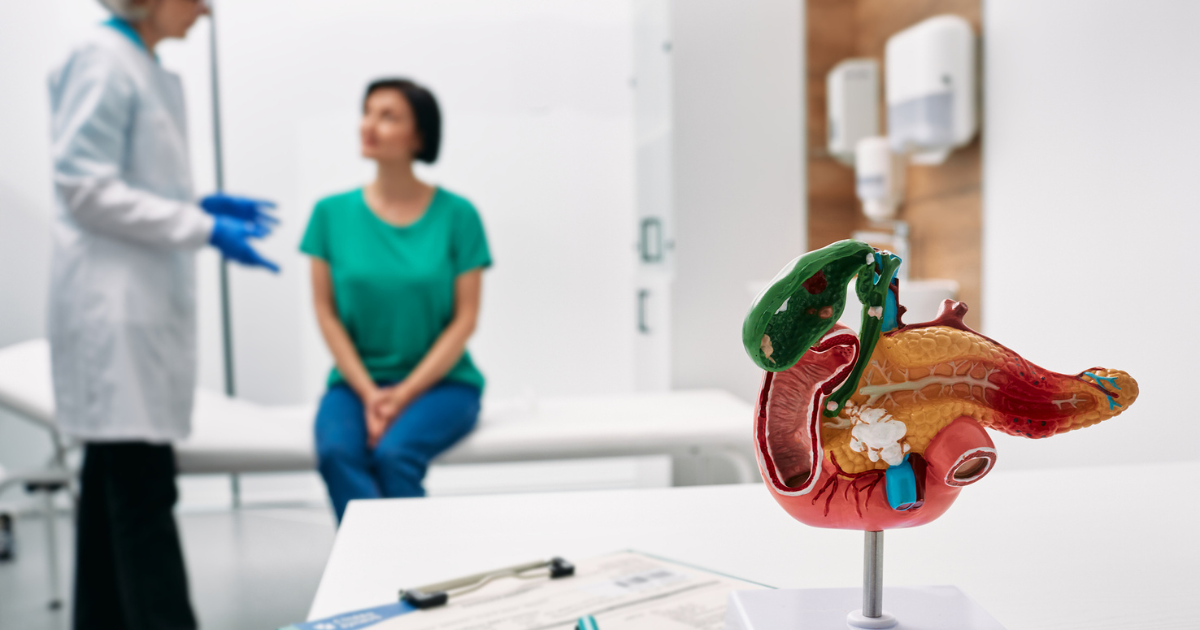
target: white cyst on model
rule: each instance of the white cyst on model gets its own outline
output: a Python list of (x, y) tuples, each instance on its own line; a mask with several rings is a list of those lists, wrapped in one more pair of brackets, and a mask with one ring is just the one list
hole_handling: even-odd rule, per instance
[(868, 407), (851, 407), (847, 409), (851, 417), (852, 427), (849, 447), (856, 452), (865, 452), (873, 463), (882, 459), (890, 466), (899, 465), (910, 448), (908, 444), (903, 442), (907, 429), (904, 423), (895, 419), (883, 409)]

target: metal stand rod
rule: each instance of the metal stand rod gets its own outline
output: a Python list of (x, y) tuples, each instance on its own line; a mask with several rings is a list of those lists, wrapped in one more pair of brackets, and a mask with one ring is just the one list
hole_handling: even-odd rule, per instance
[[(215, 188), (218, 193), (224, 191), (223, 149), (220, 101), (217, 30), (215, 10), (210, 16), (210, 66), (212, 121), (213, 127)], [(222, 256), (219, 269), (220, 297), (223, 346), (225, 393), (232, 398), (235, 394), (235, 384), (233, 364), (232, 329), (227, 260)]]
[(228, 269), (228, 260), (222, 257), (219, 263), (219, 280), (222, 330), (225, 394), (231, 398), (235, 396), (235, 378), (233, 362), (233, 354), (232, 327), (229, 288)]
[[(210, 63), (212, 119), (213, 127), (215, 187), (217, 193), (224, 192), (223, 149), (220, 103), (217, 29), (215, 12), (210, 1)], [(228, 260), (222, 256), (219, 265), (219, 283), (225, 394), (232, 398), (236, 395), (233, 353), (231, 305), (228, 266)], [(235, 473), (231, 478), (232, 507), (236, 509), (241, 507), (239, 477)]]
[(880, 618), (883, 614), (882, 597), (883, 543), (883, 531), (865, 531), (863, 587), (863, 602), (862, 613), (864, 617), (874, 619)]

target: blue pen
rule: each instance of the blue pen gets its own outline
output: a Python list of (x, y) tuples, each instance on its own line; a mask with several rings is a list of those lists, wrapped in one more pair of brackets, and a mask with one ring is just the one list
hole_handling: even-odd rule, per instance
[(587, 615), (578, 619), (576, 627), (576, 630), (600, 630), (594, 617), (590, 615)]

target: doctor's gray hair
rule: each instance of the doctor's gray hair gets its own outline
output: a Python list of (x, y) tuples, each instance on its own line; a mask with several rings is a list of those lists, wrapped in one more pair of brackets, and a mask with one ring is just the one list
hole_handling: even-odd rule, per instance
[(136, 0), (98, 0), (104, 7), (117, 17), (126, 20), (135, 21), (144, 17), (146, 10), (143, 3)]

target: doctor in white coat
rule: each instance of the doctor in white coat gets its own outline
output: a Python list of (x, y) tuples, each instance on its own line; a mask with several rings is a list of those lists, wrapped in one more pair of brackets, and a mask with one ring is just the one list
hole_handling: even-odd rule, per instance
[(277, 269), (255, 251), (248, 240), (266, 236), (273, 222), (268, 203), (217, 194), (196, 202), (192, 188), (183, 93), (179, 77), (161, 67), (153, 51), (166, 38), (181, 38), (208, 9), (205, 0), (100, 0), (114, 15), (74, 50), (50, 78), (54, 172), (58, 217), (54, 224), (49, 319), (57, 421), (64, 432), (86, 442), (78, 522), (74, 628), (195, 628), (181, 547), (172, 511), (177, 495), (172, 441), (188, 436), (196, 377), (195, 251), (212, 244), (227, 258), (249, 265)]

